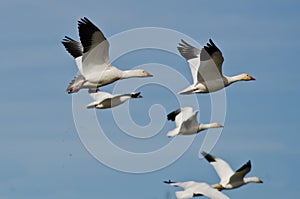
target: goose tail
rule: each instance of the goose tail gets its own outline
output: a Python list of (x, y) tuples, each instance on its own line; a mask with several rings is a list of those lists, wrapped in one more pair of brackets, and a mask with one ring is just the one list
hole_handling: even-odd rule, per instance
[(173, 137), (179, 134), (179, 128), (176, 128), (172, 130), (167, 133), (168, 138), (169, 137)]

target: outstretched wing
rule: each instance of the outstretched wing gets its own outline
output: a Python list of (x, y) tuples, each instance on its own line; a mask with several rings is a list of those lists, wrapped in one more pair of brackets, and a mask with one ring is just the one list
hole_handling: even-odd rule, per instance
[(170, 180), (168, 181), (164, 181), (164, 183), (168, 184), (175, 187), (180, 187), (184, 189), (187, 189), (193, 186), (196, 182), (192, 181), (182, 182), (174, 182)]
[(219, 49), (213, 42), (210, 38), (209, 43), (200, 50), (198, 48), (194, 47), (186, 42), (182, 40), (182, 41), (181, 45), (180, 43), (178, 49), (181, 54), (189, 63), (192, 72), (194, 83), (195, 85), (199, 82), (204, 84), (209, 81), (212, 80), (220, 79), (222, 75), (222, 66), (224, 59), (222, 55), (222, 53)]
[(90, 95), (94, 100), (93, 102), (87, 105), (87, 108), (93, 108), (100, 103), (107, 99), (110, 99), (114, 97), (115, 96), (107, 92), (101, 91), (96, 91), (98, 92), (94, 92), (90, 93)]
[(101, 91), (96, 91), (98, 92), (90, 93), (90, 96), (95, 100), (99, 101), (105, 99), (114, 97), (115, 96), (107, 92)]
[(230, 181), (230, 182), (234, 182), (243, 181), (243, 179), (248, 172), (250, 172), (251, 168), (251, 162), (250, 160), (246, 163), (235, 172), (234, 175), (231, 176)]
[(78, 42), (75, 40), (67, 36), (65, 36), (65, 37), (62, 41), (62, 43), (67, 51), (68, 52), (72, 55), (75, 60), (75, 61), (80, 72), (82, 75), (82, 63), (83, 47), (80, 42)]
[(204, 61), (207, 59), (207, 54), (209, 55), (212, 60), (213, 60), (217, 67), (221, 75), (222, 73), (222, 65), (224, 61), (224, 58), (220, 49), (216, 46), (212, 40), (213, 39), (209, 39), (209, 44), (208, 42), (206, 46), (204, 46), (204, 50), (201, 51), (200, 59)]
[(202, 195), (208, 197), (212, 199), (230, 199), (230, 198), (221, 192), (219, 190), (215, 189), (206, 183), (195, 183), (192, 189), (193, 193), (193, 196), (200, 196)]
[(170, 120), (175, 121), (176, 125), (176, 127), (179, 127), (183, 122), (187, 120), (193, 115), (193, 111), (192, 107), (184, 107), (179, 109), (178, 109), (172, 112), (167, 115), (168, 120)]
[(180, 129), (180, 132), (187, 132), (185, 133), (190, 132), (197, 133), (198, 128), (199, 124), (197, 118), (198, 111), (194, 111), (190, 117), (182, 122)]
[(228, 199), (230, 198), (216, 189), (212, 188), (211, 186), (206, 183), (190, 181), (186, 182), (176, 182), (166, 181), (164, 182), (173, 186), (180, 187), (181, 187), (185, 190), (181, 191), (177, 191), (176, 194), (175, 192), (177, 199), (185, 199), (194, 197), (199, 196), (206, 196), (213, 199)]
[(200, 49), (194, 47), (183, 40), (180, 41), (183, 43), (179, 43), (179, 45), (177, 48), (181, 55), (186, 59), (189, 64), (190, 69), (192, 74), (193, 82), (195, 84), (197, 84), (198, 80), (198, 72), (200, 65)]
[[(109, 53), (109, 43), (102, 32), (87, 18), (85, 17), (78, 21), (78, 27), (80, 39), (83, 46), (83, 72), (85, 76), (93, 81), (93, 76), (95, 79), (95, 75), (92, 74), (101, 74), (106, 68), (110, 66)], [(95, 82), (99, 80), (94, 80)]]
[(227, 162), (221, 159), (214, 156), (203, 151), (201, 153), (208, 162), (213, 166), (217, 173), (220, 179), (220, 184), (222, 185), (226, 185), (229, 181), (230, 177), (235, 173)]

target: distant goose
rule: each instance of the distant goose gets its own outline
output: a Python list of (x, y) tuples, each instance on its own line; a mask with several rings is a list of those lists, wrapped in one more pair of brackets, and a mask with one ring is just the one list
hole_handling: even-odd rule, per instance
[[(151, 77), (152, 75), (146, 71), (141, 69), (123, 71), (111, 65), (109, 57), (109, 43), (101, 31), (88, 19), (85, 17), (78, 21), (78, 27), (81, 44), (75, 41), (74, 40), (70, 42), (70, 38), (66, 37), (63, 43), (67, 50), (75, 59), (78, 66), (78, 63), (82, 62), (80, 67), (82, 67), (81, 74), (73, 80), (67, 88), (67, 92), (70, 93), (78, 92), (82, 88), (88, 88), (92, 85), (96, 86), (96, 88), (112, 83), (118, 80), (136, 77)], [(68, 47), (65, 46), (67, 42)], [(78, 46), (82, 45), (82, 47)]]
[(201, 49), (194, 47), (183, 40), (180, 41), (183, 43), (179, 43), (178, 49), (181, 55), (186, 59), (189, 64), (193, 79), (193, 84), (179, 93), (180, 94), (208, 93), (216, 91), (228, 86), (233, 83), (239, 81), (248, 81), (256, 79), (247, 74), (242, 74), (234, 76), (227, 76), (223, 75), (222, 70), (222, 66), (224, 59), (220, 50), (213, 42), (210, 38), (208, 44)]
[(251, 164), (250, 160), (235, 172), (231, 168), (228, 163), (221, 159), (213, 156), (203, 151), (202, 154), (209, 163), (213, 166), (220, 178), (220, 181), (219, 186), (215, 185), (219, 190), (228, 189), (234, 189), (244, 185), (251, 182), (256, 183), (263, 183), (263, 182), (260, 178), (256, 177), (246, 177), (245, 179), (245, 175), (251, 170)]
[(171, 182), (171, 180), (163, 182), (172, 186), (184, 188), (184, 191), (179, 191), (175, 192), (176, 196), (177, 199), (186, 199), (199, 196), (205, 196), (212, 199), (229, 199), (229, 197), (222, 193), (214, 187), (209, 185), (206, 183), (190, 181), (184, 182)]
[(202, 124), (198, 122), (197, 117), (198, 111), (193, 111), (192, 107), (183, 107), (172, 112), (167, 115), (167, 119), (173, 121), (175, 121), (176, 125), (176, 128), (172, 130), (167, 133), (167, 136), (170, 137), (178, 135), (188, 135), (195, 134), (201, 131), (211, 128), (219, 128), (223, 127), (222, 125), (218, 123)]
[(141, 97), (140, 92), (136, 93), (126, 94), (113, 95), (107, 92), (99, 91), (98, 91), (94, 93), (90, 93), (90, 94), (95, 101), (87, 105), (87, 108), (93, 108), (102, 109), (111, 108), (119, 105), (123, 103), (132, 98), (142, 98), (142, 95)]

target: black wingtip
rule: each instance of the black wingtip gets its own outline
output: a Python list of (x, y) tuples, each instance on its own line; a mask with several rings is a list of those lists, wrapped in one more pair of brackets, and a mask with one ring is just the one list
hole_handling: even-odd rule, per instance
[(205, 196), (203, 194), (197, 193), (193, 193), (193, 197)]
[(212, 40), (213, 39), (209, 39), (209, 41), (206, 45), (206, 46), (203, 47), (204, 51), (202, 50), (200, 55), (200, 59), (203, 60), (207, 59), (208, 57), (206, 56), (210, 55), (208, 56), (212, 56), (212, 54), (218, 51), (221, 52), (219, 48), (216, 46)]
[(89, 22), (89, 19), (88, 18), (84, 16), (83, 18), (82, 16), (78, 22), (86, 22), (84, 23)]
[(179, 45), (186, 46), (192, 46), (190, 44), (185, 41), (186, 40), (181, 39), (181, 43), (179, 43)]
[(141, 92), (136, 92), (138, 93), (131, 93), (131, 97), (134, 98), (142, 98), (141, 94), (140, 96)]
[(78, 42), (70, 37), (66, 36), (64, 37), (66, 38), (63, 38), (61, 43), (62, 43), (67, 51), (75, 58), (80, 57), (78, 56), (82, 56), (83, 52), (82, 46), (81, 43)]
[(201, 152), (201, 153), (208, 162), (215, 162), (215, 157), (204, 151)]
[(249, 168), (250, 171), (251, 167), (251, 161), (250, 160), (241, 167), (237, 170), (235, 171), (238, 172), (239, 172), (247, 168)]
[(163, 182), (167, 184), (176, 183), (170, 180), (166, 181)]
[(245, 164), (246, 167), (250, 167), (251, 169), (251, 161), (249, 159)]
[(63, 41), (76, 41), (70, 37), (65, 35), (65, 39), (64, 37)]
[(209, 41), (212, 47), (219, 49), (217, 47), (211, 38), (210, 37)]
[(167, 115), (167, 120), (175, 121), (176, 116), (181, 112), (181, 109), (178, 109), (172, 112)]

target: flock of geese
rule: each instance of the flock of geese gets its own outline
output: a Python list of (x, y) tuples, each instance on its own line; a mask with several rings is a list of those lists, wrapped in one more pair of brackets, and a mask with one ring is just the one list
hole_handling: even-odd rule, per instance
[[(142, 98), (140, 92), (113, 95), (110, 93), (99, 90), (99, 87), (110, 84), (118, 80), (130, 78), (152, 77), (150, 73), (142, 69), (122, 71), (116, 67), (111, 65), (109, 54), (109, 43), (103, 34), (88, 18), (84, 17), (78, 21), (78, 26), (80, 41), (79, 42), (67, 36), (61, 41), (65, 48), (74, 58), (80, 74), (75, 77), (68, 86), (66, 91), (70, 94), (75, 93), (82, 89), (86, 89), (94, 100), (85, 107), (100, 109), (111, 108), (119, 105), (132, 98)], [(195, 47), (182, 40), (177, 48), (180, 53), (186, 60), (189, 64), (193, 79), (193, 84), (178, 94), (189, 94), (208, 93), (220, 90), (238, 81), (247, 81), (256, 80), (250, 74), (242, 74), (234, 76), (225, 76), (222, 72), (222, 66), (224, 59), (220, 50), (210, 38), (208, 43), (201, 50)], [(203, 182), (193, 182), (195, 181), (180, 182), (164, 181), (169, 185), (183, 188), (185, 190), (175, 192), (177, 199), (185, 199), (200, 196), (205, 196), (214, 199), (229, 199), (221, 190), (234, 189), (251, 182), (258, 183), (262, 183), (262, 180), (257, 177), (245, 177), (247, 173), (251, 171), (251, 162), (249, 161), (240, 168), (234, 171), (227, 162), (206, 152), (202, 151), (202, 155), (215, 169), (220, 179), (219, 183), (211, 185)], [(198, 122), (197, 117), (198, 111), (193, 111), (192, 107), (182, 107), (166, 115), (168, 120), (175, 121), (177, 127), (167, 133), (168, 138), (179, 135), (188, 135), (195, 134), (209, 128), (223, 128), (222, 124), (217, 123), (203, 124)]]

